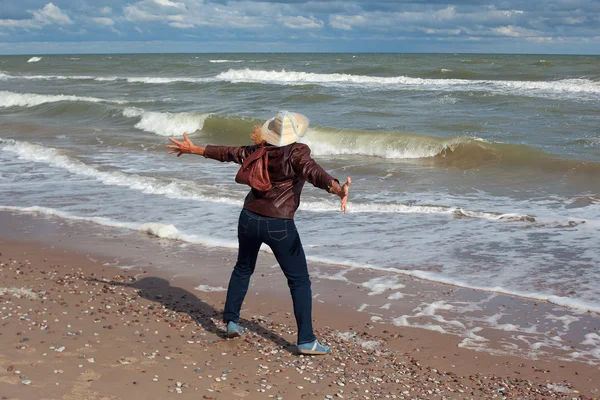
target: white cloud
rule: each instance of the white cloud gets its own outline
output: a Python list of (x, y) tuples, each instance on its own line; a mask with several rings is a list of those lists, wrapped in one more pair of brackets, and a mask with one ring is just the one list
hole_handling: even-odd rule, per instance
[(454, 6), (450, 6), (446, 8), (436, 11), (432, 13), (432, 17), (437, 20), (451, 20), (455, 18), (456, 18), (457, 14), (456, 13), (456, 7)]
[(320, 20), (315, 18), (312, 16), (309, 18), (302, 16), (298, 16), (294, 17), (284, 17), (279, 20), (286, 27), (292, 29), (319, 29), (324, 26), (324, 22)]
[(100, 9), (100, 13), (106, 15), (108, 15), (112, 13), (112, 8), (107, 6), (108, 7), (102, 7), (104, 8)]
[(156, 4), (167, 7), (173, 7), (179, 9), (185, 10), (186, 9), (186, 5), (183, 3), (175, 2), (168, 0), (154, 0)]
[(458, 35), (462, 33), (462, 29), (441, 29), (425, 28), (421, 28), (420, 30), (428, 34), (432, 34), (453, 35)]
[(6, 19), (2, 19), (0, 22), (0, 27), (9, 28), (35, 29), (40, 29), (43, 25), (38, 22), (30, 19), (20, 20)]
[(69, 16), (51, 2), (44, 6), (44, 8), (36, 11), (33, 11), (34, 19), (45, 25), (55, 23), (60, 25), (73, 24), (73, 22)]
[(64, 25), (73, 24), (73, 22), (69, 16), (51, 2), (46, 4), (43, 8), (36, 10), (28, 10), (29, 13), (33, 14), (32, 19), (23, 19), (19, 20), (9, 19), (0, 19), (0, 27), (10, 28), (33, 29), (40, 29), (44, 26), (53, 24)]
[(492, 32), (501, 36), (520, 37), (524, 36), (527, 37), (534, 37), (538, 36), (538, 32), (533, 30), (521, 27), (510, 25), (506, 26), (502, 26), (491, 29)]
[(113, 26), (114, 24), (114, 20), (110, 18), (106, 17), (96, 17), (91, 19), (97, 24), (103, 26)]
[(368, 22), (368, 19), (361, 15), (331, 15), (329, 22), (330, 26), (336, 29), (351, 30), (355, 27), (365, 26)]
[(207, 26), (225, 28), (243, 28), (252, 29), (263, 28), (276, 18), (280, 13), (275, 13), (277, 6), (266, 3), (245, 2), (235, 3), (228, 3), (217, 6), (213, 3), (206, 3), (202, 0), (189, 0), (187, 5), (169, 0), (143, 0), (124, 7), (124, 14), (127, 20), (134, 22), (149, 22), (153, 21), (165, 23), (172, 27), (180, 29), (187, 29), (200, 26)]
[(182, 29), (190, 29), (195, 27), (195, 25), (191, 23), (174, 22), (170, 22), (168, 25), (175, 28)]
[(133, 22), (143, 22), (160, 20), (161, 18), (160, 16), (151, 13), (140, 9), (135, 5), (129, 5), (124, 7), (124, 14), (127, 20)]
[(373, 30), (384, 30), (425, 31), (425, 29), (440, 29), (453, 30), (464, 24), (470, 26), (493, 24), (513, 24), (519, 19), (524, 18), (524, 11), (518, 10), (498, 10), (493, 7), (489, 7), (474, 11), (457, 11), (456, 6), (450, 6), (436, 10), (390, 12), (378, 11), (362, 12), (353, 14), (331, 14), (329, 18), (330, 24), (333, 28), (347, 30), (358, 28)]

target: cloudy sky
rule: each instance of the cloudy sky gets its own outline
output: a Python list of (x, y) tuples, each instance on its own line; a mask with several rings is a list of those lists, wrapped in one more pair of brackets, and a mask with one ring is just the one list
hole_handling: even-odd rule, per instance
[(0, 54), (154, 52), (459, 52), (600, 54), (600, 0), (494, 0), (490, 1), (464, 0), (450, 2), (442, 0), (407, 0), (359, 1), (325, 0), (313, 1), (291, 0), (260, 1), (194, 0), (95, 0), (0, 0)]

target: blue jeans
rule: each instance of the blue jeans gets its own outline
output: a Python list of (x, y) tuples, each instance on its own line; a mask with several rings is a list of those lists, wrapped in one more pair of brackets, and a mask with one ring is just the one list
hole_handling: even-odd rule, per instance
[(248, 210), (243, 209), (240, 215), (238, 226), (238, 233), (239, 247), (238, 258), (230, 279), (224, 311), (223, 319), (226, 323), (232, 321), (238, 323), (240, 316), (240, 310), (249, 286), (250, 278), (254, 271), (261, 243), (266, 243), (272, 250), (281, 268), (287, 279), (293, 302), (294, 313), (298, 329), (298, 344), (309, 343), (316, 339), (312, 327), (312, 298), (311, 285), (304, 251), (293, 220), (261, 216)]

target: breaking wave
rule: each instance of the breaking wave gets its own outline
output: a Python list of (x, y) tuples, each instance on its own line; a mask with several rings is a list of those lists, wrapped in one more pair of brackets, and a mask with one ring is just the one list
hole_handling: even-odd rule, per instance
[(565, 159), (526, 145), (486, 141), (480, 138), (464, 136), (447, 138), (398, 132), (346, 131), (331, 131), (317, 128), (309, 130), (303, 141), (310, 146), (314, 154), (320, 156), (343, 155), (373, 156), (391, 159), (418, 159), (422, 162), (438, 166), (467, 169), (496, 164), (500, 164), (506, 167), (534, 166), (549, 171), (567, 171), (571, 173), (580, 173), (595, 174), (600, 173), (600, 162)]
[(143, 110), (138, 108), (126, 108), (123, 112), (124, 116), (130, 118), (140, 118), (135, 127), (141, 130), (154, 133), (161, 136), (180, 136), (185, 132), (192, 133), (203, 129), (204, 123), (209, 114), (183, 113), (156, 112)]
[[(87, 164), (59, 150), (31, 143), (8, 140), (4, 141), (0, 139), (0, 144), (4, 144), (3, 150), (17, 154), (20, 159), (42, 163), (65, 170), (73, 174), (90, 177), (106, 185), (125, 187), (145, 193), (173, 198), (221, 203), (237, 206), (241, 206), (244, 194), (240, 193), (238, 197), (222, 194), (213, 194), (209, 195), (199, 186), (192, 182), (184, 181), (172, 181), (162, 180), (151, 177), (117, 171), (104, 171), (94, 166)], [(468, 210), (458, 206), (435, 205), (404, 203), (352, 202), (350, 206), (351, 212), (356, 213), (422, 214), (436, 214), (447, 215), (459, 218), (466, 218), (483, 219), (491, 221), (509, 221), (536, 222), (536, 218), (527, 214), (511, 213), (501, 213), (485, 211)], [(300, 209), (311, 212), (330, 212), (339, 208), (338, 202), (329, 200), (302, 201)]]
[[(20, 142), (12, 140), (5, 140), (3, 150), (17, 154), (20, 159), (38, 162), (65, 170), (73, 174), (93, 178), (105, 185), (126, 187), (131, 189), (140, 191), (147, 194), (160, 195), (172, 198), (189, 199), (238, 205), (242, 202), (226, 197), (209, 197), (196, 185), (187, 182), (165, 181), (150, 177), (116, 171), (104, 171), (94, 166), (86, 164), (76, 158), (70, 156), (57, 149), (26, 142)], [(0, 143), (4, 142), (0, 138)]]
[(220, 74), (215, 78), (235, 83), (258, 83), (288, 85), (314, 84), (336, 86), (344, 86), (348, 85), (372, 87), (385, 90), (389, 89), (393, 90), (402, 89), (457, 91), (482, 91), (503, 94), (515, 94), (535, 97), (552, 95), (562, 97), (590, 97), (594, 99), (600, 99), (600, 82), (582, 78), (564, 79), (551, 81), (481, 80), (455, 79), (430, 79), (409, 77), (405, 76), (385, 77), (333, 73), (333, 74), (287, 71), (241, 69), (241, 70), (230, 69), (226, 72)]
[(0, 107), (32, 107), (47, 103), (62, 102), (64, 101), (77, 102), (108, 103), (117, 104), (126, 104), (128, 101), (120, 100), (110, 100), (92, 97), (85, 97), (70, 95), (45, 95), (29, 93), (17, 93), (6, 91), (0, 91)]
[(202, 83), (215, 81), (215, 78), (187, 77), (169, 77), (133, 76), (129, 77), (125, 76), (101, 76), (79, 75), (13, 75), (2, 72), (0, 74), (0, 79), (5, 80), (17, 80), (21, 79), (26, 80), (84, 80), (102, 82), (109, 82), (124, 81), (130, 83), (160, 84), (179, 83), (177, 82), (190, 83)]

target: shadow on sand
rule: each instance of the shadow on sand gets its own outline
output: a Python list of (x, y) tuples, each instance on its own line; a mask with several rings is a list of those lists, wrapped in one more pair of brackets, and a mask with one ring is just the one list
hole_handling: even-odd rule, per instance
[[(227, 337), (226, 332), (214, 323), (213, 318), (220, 319), (222, 313), (218, 311), (212, 306), (196, 296), (196, 295), (180, 287), (171, 286), (167, 280), (156, 277), (146, 277), (134, 282), (129, 282), (106, 281), (93, 278), (87, 280), (103, 284), (128, 287), (139, 290), (140, 296), (151, 301), (157, 302), (161, 304), (172, 311), (186, 313), (206, 331), (215, 335), (223, 339)], [(240, 318), (240, 325), (257, 334), (275, 343), (291, 353), (295, 354), (297, 350), (296, 346), (284, 338), (258, 324), (257, 322)]]

